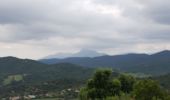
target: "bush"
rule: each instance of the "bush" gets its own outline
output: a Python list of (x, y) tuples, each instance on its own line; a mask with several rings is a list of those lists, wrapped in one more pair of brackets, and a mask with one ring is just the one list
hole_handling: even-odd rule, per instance
[(141, 80), (137, 82), (134, 86), (134, 95), (137, 100), (156, 100), (163, 99), (163, 94), (161, 89), (159, 85), (156, 81), (150, 80)]

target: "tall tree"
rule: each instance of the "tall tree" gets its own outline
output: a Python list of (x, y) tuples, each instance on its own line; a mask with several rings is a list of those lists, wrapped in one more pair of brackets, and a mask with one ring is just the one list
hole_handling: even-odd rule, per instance
[(112, 74), (112, 70), (108, 69), (101, 69), (103, 70), (99, 69), (101, 70), (97, 70), (92, 78), (93, 79), (91, 79), (87, 82), (87, 86), (83, 89), (82, 89), (80, 93), (80, 99), (81, 99), (82, 100), (85, 100), (83, 99), (82, 99), (81, 98), (85, 97), (89, 99), (87, 100), (92, 99), (90, 100), (98, 99), (102, 100), (109, 96), (112, 96), (119, 95), (120, 91), (120, 86), (121, 88), (120, 81), (115, 79), (113, 81)]
[(133, 90), (133, 86), (135, 82), (135, 78), (129, 75), (121, 74), (118, 79), (120, 80), (121, 84), (121, 90), (125, 93), (129, 93)]

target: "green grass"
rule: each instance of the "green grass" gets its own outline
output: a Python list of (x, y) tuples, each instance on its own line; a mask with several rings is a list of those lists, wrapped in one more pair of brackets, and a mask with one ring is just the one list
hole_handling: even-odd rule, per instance
[(23, 75), (12, 75), (8, 76), (5, 80), (4, 78), (3, 84), (5, 85), (8, 85), (12, 83), (14, 81), (18, 82), (19, 81), (23, 80)]

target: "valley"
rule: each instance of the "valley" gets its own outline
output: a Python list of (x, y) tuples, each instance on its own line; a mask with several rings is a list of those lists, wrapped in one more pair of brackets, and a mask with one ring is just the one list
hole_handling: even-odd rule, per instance
[[(27, 59), (21, 59), (13, 57), (6, 57), (0, 58), (0, 93), (0, 98), (12, 97), (16, 97), (17, 99), (17, 96), (25, 98), (31, 98), (34, 100), (65, 100), (69, 99), (69, 100), (77, 98), (78, 100), (78, 97), (80, 90), (86, 83), (88, 79), (92, 76), (96, 69), (105, 68), (109, 68), (113, 70), (113, 77), (116, 77), (123, 73), (134, 77), (140, 79), (146, 79), (151, 78), (160, 82), (161, 86), (169, 91), (170, 89), (169, 80), (169, 75), (170, 71), (168, 68), (169, 63), (168, 61), (169, 55), (163, 56), (161, 55), (156, 57), (160, 57), (154, 59), (158, 60), (155, 65), (153, 61), (149, 66), (151, 67), (141, 67), (145, 64), (142, 63), (143, 61), (140, 62), (141, 59), (134, 59), (136, 58), (140, 58), (142, 57), (137, 57), (126, 55), (117, 58), (118, 57), (108, 57), (111, 59), (108, 61), (114, 60), (113, 58), (117, 59), (119, 58), (119, 64), (122, 63), (125, 65), (122, 65), (121, 70), (116, 67), (106, 67), (106, 66), (109, 66), (105, 63), (99, 62), (107, 65), (104, 65), (105, 67), (98, 67), (97, 66), (93, 67), (87, 66), (88, 67), (82, 66), (78, 64), (71, 64), (71, 62), (62, 62), (54, 64), (50, 64), (42, 63), (42, 61), (38, 61)], [(81, 59), (85, 60), (82, 62), (91, 62), (95, 60), (90, 61), (83, 58), (75, 58), (77, 59)], [(136, 65), (136, 68), (132, 67), (129, 67), (131, 65)], [(96, 59), (101, 58), (99, 57), (97, 58), (89, 58), (92, 59)], [(165, 67), (160, 66), (160, 68), (159, 65), (165, 65)], [(127, 67), (122, 67), (126, 65), (129, 66)], [(150, 62), (152, 61), (148, 61), (148, 65)], [(127, 68), (133, 68), (131, 69), (126, 70), (128, 69)], [(165, 60), (163, 61), (163, 63), (161, 59)], [(38, 99), (33, 99), (35, 98), (40, 98)], [(43, 98), (47, 98), (48, 99), (43, 99)], [(55, 99), (57, 98), (61, 98), (59, 99)], [(102, 60), (105, 61), (105, 59)], [(126, 64), (125, 62), (126, 59)], [(158, 66), (153, 66), (156, 65)], [(157, 72), (156, 74), (154, 73)]]

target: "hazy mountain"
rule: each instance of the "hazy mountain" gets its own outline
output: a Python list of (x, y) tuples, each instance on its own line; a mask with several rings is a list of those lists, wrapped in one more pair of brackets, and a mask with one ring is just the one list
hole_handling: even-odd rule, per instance
[(49, 64), (59, 63), (64, 62), (71, 63), (86, 67), (110, 67), (123, 71), (140, 72), (150, 74), (165, 74), (170, 72), (170, 51), (166, 50), (165, 51), (159, 52), (151, 55), (145, 54), (127, 54), (123, 55), (109, 56), (103, 56), (91, 58), (87, 57), (73, 57), (62, 59), (48, 59), (40, 60), (41, 62)]
[(77, 53), (73, 54), (72, 57), (95, 57), (107, 55), (105, 54), (96, 52), (96, 51), (85, 49), (83, 49)]
[(106, 55), (106, 54), (101, 53), (91, 50), (85, 49), (80, 50), (79, 52), (75, 53), (59, 53), (47, 56), (48, 57), (44, 57), (44, 59), (56, 58), (61, 59), (71, 57), (96, 57)]

